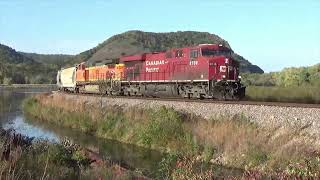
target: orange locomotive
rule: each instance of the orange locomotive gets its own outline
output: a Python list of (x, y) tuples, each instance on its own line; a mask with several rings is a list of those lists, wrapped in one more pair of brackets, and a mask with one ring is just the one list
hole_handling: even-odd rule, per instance
[(120, 80), (124, 73), (124, 66), (125, 65), (121, 64), (104, 65), (100, 66), (86, 67), (84, 63), (82, 63), (76, 66), (76, 76), (75, 80), (76, 82), (76, 86), (74, 89), (75, 92), (82, 93), (86, 92), (93, 93), (98, 93), (107, 91), (107, 89), (103, 89), (102, 84), (106, 86), (111, 83), (113, 83)]

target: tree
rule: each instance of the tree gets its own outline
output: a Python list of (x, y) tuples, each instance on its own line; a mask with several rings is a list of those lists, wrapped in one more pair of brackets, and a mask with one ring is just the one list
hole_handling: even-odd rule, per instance
[(11, 85), (12, 83), (12, 79), (9, 77), (4, 77), (3, 82), (3, 84), (7, 85)]

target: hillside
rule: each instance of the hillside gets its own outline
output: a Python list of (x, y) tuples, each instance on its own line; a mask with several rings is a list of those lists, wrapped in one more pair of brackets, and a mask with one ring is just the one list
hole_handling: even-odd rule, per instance
[[(162, 51), (167, 49), (180, 47), (191, 46), (206, 43), (223, 44), (226, 46), (230, 47), (229, 43), (225, 40), (216, 35), (205, 32), (196, 32), (192, 31), (163, 33), (157, 33), (137, 31), (129, 31), (124, 33), (113, 36), (97, 46), (87, 51), (81, 53), (73, 58), (73, 59), (69, 64), (82, 62), (87, 60), (91, 64), (99, 63), (103, 63), (107, 60), (118, 58), (122, 55), (128, 55), (154, 51)], [(247, 60), (238, 54), (234, 53), (233, 57), (241, 63), (241, 71), (244, 72), (259, 73), (263, 73), (263, 71), (259, 66), (253, 65)]]
[(34, 53), (18, 52), (21, 54), (26, 57), (30, 58), (40, 63), (58, 64), (64, 64), (71, 60), (74, 56), (74, 55), (56, 54), (40, 54)]
[[(177, 47), (191, 46), (206, 43), (224, 44), (226, 46), (230, 47), (228, 42), (216, 35), (204, 32), (198, 32), (188, 31), (184, 32), (156, 33), (137, 31), (129, 31), (124, 33), (113, 36), (97, 46), (91, 49), (81, 53), (75, 56), (69, 55), (51, 54), (47, 55), (34, 53), (18, 52), (7, 46), (0, 44), (0, 84), (5, 83), (23, 83), (55, 83), (56, 72), (62, 67), (72, 66), (75, 64), (86, 61), (91, 65), (100, 63), (102, 64), (111, 59), (116, 59), (123, 55), (128, 55), (154, 51), (161, 51)], [(263, 73), (263, 71), (260, 67), (253, 65), (247, 60), (234, 52), (234, 58), (238, 60), (241, 64), (241, 72), (259, 73)]]
[(59, 67), (56, 65), (50, 65), (46, 63), (42, 63), (38, 62), (33, 59), (15, 51), (15, 50), (7, 46), (0, 44), (0, 84), (8, 84), (15, 83), (19, 84), (30, 83), (54, 83), (55, 79), (56, 72)]
[(1, 64), (3, 63), (18, 64), (22, 64), (20, 63), (26, 64), (30, 64), (35, 63), (33, 59), (31, 58), (29, 58), (18, 53), (13, 49), (9, 47), (2, 44), (0, 44), (0, 60)]

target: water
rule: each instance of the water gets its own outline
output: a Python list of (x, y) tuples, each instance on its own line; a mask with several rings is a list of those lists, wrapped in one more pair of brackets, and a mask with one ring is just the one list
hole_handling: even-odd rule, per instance
[(59, 142), (59, 140), (58, 136), (54, 133), (44, 129), (25, 122), (25, 120), (24, 116), (20, 115), (18, 115), (13, 117), (12, 118), (12, 119), (2, 125), (2, 128), (6, 130), (10, 129), (14, 129), (15, 131), (16, 132), (30, 137), (34, 137), (37, 139), (43, 140), (47, 140), (53, 142)]
[(71, 140), (80, 145), (100, 154), (101, 155), (130, 169), (137, 169), (148, 174), (155, 172), (158, 164), (162, 158), (162, 154), (156, 151), (151, 150), (127, 144), (121, 143), (117, 141), (102, 139), (71, 130), (59, 127), (32, 119), (27, 119), (23, 114), (21, 106), (23, 99), (31, 95), (48, 92), (51, 90), (41, 89), (26, 89), (22, 90), (0, 90), (0, 123), (3, 129), (13, 129), (17, 132), (26, 136), (33, 137), (36, 139), (45, 140), (53, 142), (59, 142), (65, 138), (71, 139)]

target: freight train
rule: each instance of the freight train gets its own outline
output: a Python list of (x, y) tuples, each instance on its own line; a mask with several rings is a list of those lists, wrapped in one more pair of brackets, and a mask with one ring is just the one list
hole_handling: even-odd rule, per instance
[(163, 96), (205, 99), (234, 100), (239, 100), (245, 96), (245, 87), (241, 82), (241, 78), (239, 75), (239, 63), (232, 56), (232, 50), (222, 45), (212, 44), (201, 44), (197, 46), (171, 49), (163, 52), (154, 52), (120, 57), (117, 63), (107, 64), (99, 66), (87, 67), (84, 62), (74, 67), (59, 70), (57, 76), (57, 84), (60, 90), (76, 93), (95, 93), (120, 96), (136, 96), (159, 97)]

